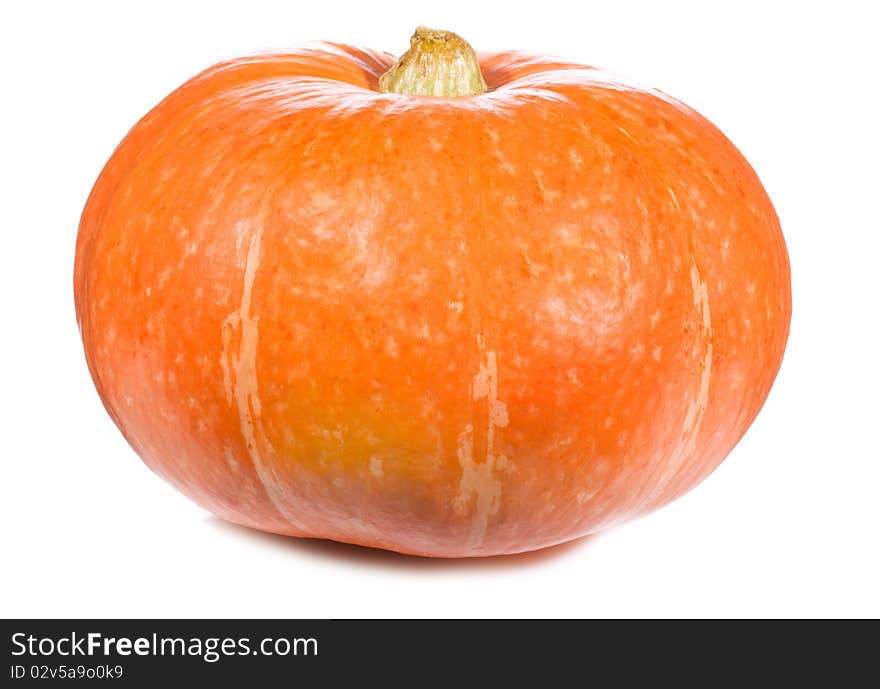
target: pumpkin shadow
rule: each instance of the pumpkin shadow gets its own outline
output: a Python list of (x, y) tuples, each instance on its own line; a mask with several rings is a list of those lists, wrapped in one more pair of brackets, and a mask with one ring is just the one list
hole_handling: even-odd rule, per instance
[(535, 566), (557, 560), (588, 546), (597, 539), (598, 534), (592, 534), (560, 544), (519, 554), (464, 558), (436, 558), (405, 554), (363, 546), (321, 539), (291, 537), (252, 529), (210, 516), (206, 518), (211, 528), (229, 538), (246, 540), (264, 547), (292, 554), (303, 555), (332, 561), (350, 566), (417, 571), (508, 570)]

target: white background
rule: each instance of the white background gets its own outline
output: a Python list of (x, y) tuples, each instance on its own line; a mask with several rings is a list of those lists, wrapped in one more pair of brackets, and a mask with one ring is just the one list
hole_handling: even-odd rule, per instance
[[(802, 4), (737, 1), (724, 9), (705, 2), (408, 2), (113, 2), (3, 3), (0, 13), (0, 184), (2, 191), (0, 390), (2, 430), (0, 616), (221, 617), (518, 616), (880, 616), (880, 451), (878, 447), (880, 196), (878, 79), (880, 55), (869, 3)], [(223, 524), (185, 499), (143, 466), (104, 412), (87, 372), (75, 323), (72, 293), (73, 248), (79, 215), (92, 184), (113, 148), (134, 122), (175, 86), (218, 59), (324, 38), (401, 52), (418, 23), (457, 30), (479, 48), (545, 51), (610, 69), (679, 97), (709, 117), (736, 143), (757, 170), (775, 204), (788, 242), (793, 270), (794, 314), (786, 358), (770, 398), (754, 425), (722, 467), (688, 496), (648, 518), (550, 551), (489, 560), (433, 561), (334, 544), (270, 536)]]

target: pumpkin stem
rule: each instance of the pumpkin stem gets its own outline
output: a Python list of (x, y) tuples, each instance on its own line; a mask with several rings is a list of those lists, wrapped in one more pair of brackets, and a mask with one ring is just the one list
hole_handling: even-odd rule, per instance
[(381, 92), (429, 96), (452, 97), (479, 95), (486, 92), (487, 88), (479, 67), (479, 61), (473, 48), (457, 34), (447, 31), (435, 30), (419, 26), (410, 40), (410, 49), (400, 57), (394, 66), (380, 77), (379, 85)]

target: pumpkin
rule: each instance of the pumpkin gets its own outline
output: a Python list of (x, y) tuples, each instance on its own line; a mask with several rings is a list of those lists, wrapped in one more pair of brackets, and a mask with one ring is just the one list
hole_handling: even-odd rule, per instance
[(419, 28), (402, 58), (337, 44), (226, 61), (194, 77), (163, 100), (131, 130), (105, 165), (82, 212), (75, 258), (75, 303), (88, 365), (105, 408), (143, 462), (193, 500), (224, 520), (274, 533), (330, 539), (428, 556), (453, 557), (516, 553), (560, 543), (653, 511), (698, 484), (726, 457), (759, 412), (781, 363), (790, 321), (790, 275), (786, 250), (774, 208), (749, 163), (709, 121), (673, 98), (586, 66), (518, 52), (478, 54), (456, 34)]

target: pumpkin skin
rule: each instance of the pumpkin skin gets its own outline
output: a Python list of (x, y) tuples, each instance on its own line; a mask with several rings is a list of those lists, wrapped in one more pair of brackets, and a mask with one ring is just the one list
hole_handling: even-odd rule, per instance
[(325, 538), (422, 555), (450, 557), (514, 553), (557, 544), (650, 512), (681, 495), (707, 476), (732, 449), (760, 410), (782, 360), (791, 313), (789, 264), (780, 227), (770, 200), (747, 161), (711, 123), (678, 101), (592, 68), (519, 53), (480, 54), (488, 93), (447, 99), (377, 92), (378, 79), (394, 62), (393, 56), (326, 43), (291, 53), (251, 57), (219, 64), (181, 86), (138, 123), (113, 153), (88, 199), (79, 228), (75, 268), (76, 308), (89, 369), (108, 412), (144, 463), (204, 508), (231, 522), (280, 534)]

